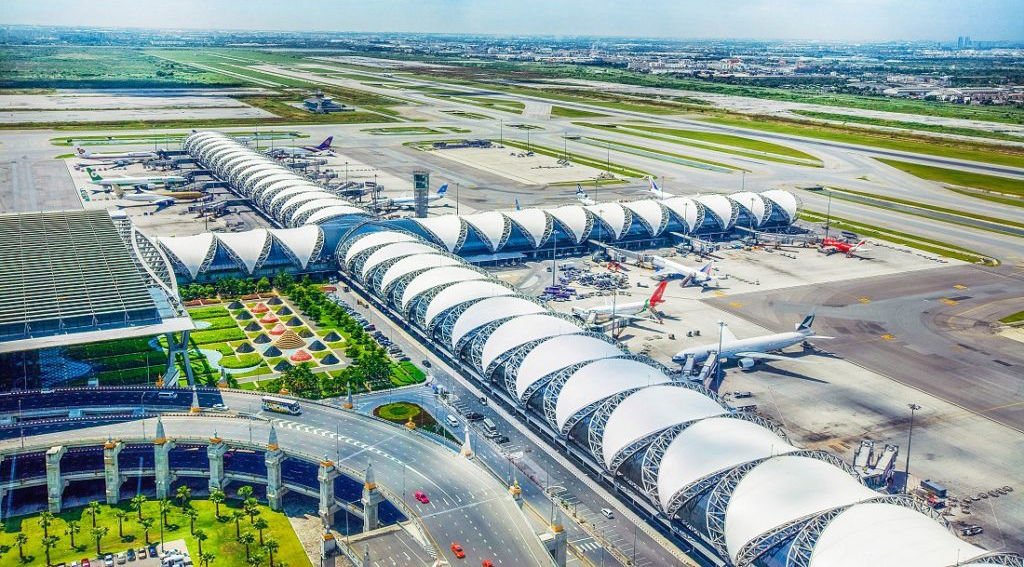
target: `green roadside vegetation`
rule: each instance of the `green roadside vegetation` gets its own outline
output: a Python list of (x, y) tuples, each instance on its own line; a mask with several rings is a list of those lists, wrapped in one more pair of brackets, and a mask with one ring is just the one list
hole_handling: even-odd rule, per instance
[[(239, 492), (243, 497), (250, 492), (241, 486), (238, 491), (223, 495), (232, 497), (219, 505), (209, 500), (191, 500), (190, 492), (179, 491), (174, 501), (164, 501), (165, 514), (161, 513), (161, 501), (146, 501), (144, 496), (113, 506), (97, 502), (54, 515), (47, 513), (5, 518), (0, 536), (0, 549), (4, 550), (1, 563), (5, 565), (47, 565), (47, 549), (43, 541), (49, 544), (49, 564), (60, 565), (107, 553), (116, 554), (159, 542), (162, 533), (164, 541), (183, 539), (195, 565), (199, 566), (205, 553), (212, 567), (247, 566), (246, 556), (262, 556), (261, 565), (269, 565), (271, 552), (274, 565), (281, 565), (284, 558), (291, 567), (311, 564), (287, 517), (282, 512), (275, 512), (251, 497), (234, 498)], [(19, 547), (18, 534), (25, 534), (24, 543)]]
[(874, 158), (885, 164), (920, 178), (938, 182), (945, 184), (973, 188), (1008, 195), (1024, 197), (1024, 180), (1010, 178), (951, 169), (881, 158)]
[(434, 97), (472, 105), (491, 110), (497, 110), (517, 114), (521, 114), (525, 107), (524, 103), (519, 101), (486, 97), (466, 96), (448, 96), (444, 97)]
[[(722, 168), (735, 171), (750, 171), (739, 167), (724, 163), (688, 155), (679, 154), (658, 149), (641, 146), (600, 138), (595, 138), (587, 137), (586, 140), (591, 140), (597, 143), (622, 151), (629, 153), (636, 153), (641, 156), (644, 153), (650, 153), (659, 155), (684, 161), (690, 161)], [(685, 165), (687, 164), (676, 161), (671, 162)]]
[(1024, 322), (1024, 311), (1021, 311), (1002, 318), (998, 320), (1004, 324), (1011, 324), (1020, 323)]
[(409, 402), (396, 402), (379, 406), (373, 410), (373, 415), (394, 423), (405, 425), (411, 420), (417, 429), (425, 430), (456, 442), (460, 441), (450, 433), (438, 422), (436, 418), (420, 405)]
[(842, 194), (850, 194), (880, 201), (884, 201), (945, 214), (972, 219), (1024, 229), (1024, 223), (972, 212), (960, 209), (953, 209), (916, 201), (844, 188), (828, 187), (832, 196), (842, 198)]
[[(581, 155), (571, 152), (567, 153), (556, 149), (523, 142), (505, 139), (503, 145), (509, 146), (560, 159), (564, 157), (570, 161), (624, 177), (640, 178), (650, 175), (648, 172), (623, 165), (617, 163)], [(497, 143), (497, 139), (492, 141)]]
[(989, 201), (1010, 206), (1020, 207), (1024, 207), (1024, 197), (1016, 197), (980, 190), (951, 187), (947, 187), (950, 191), (970, 197)]
[(472, 130), (456, 127), (436, 127), (438, 128), (423, 126), (402, 126), (400, 127), (387, 127), (363, 129), (361, 131), (376, 135), (427, 135), (453, 133), (467, 133)]
[(825, 223), (827, 218), (831, 227), (855, 232), (863, 237), (876, 238), (941, 256), (952, 258), (970, 263), (985, 263), (991, 265), (998, 265), (998, 260), (992, 259), (965, 248), (907, 233), (879, 227), (834, 216), (827, 217), (825, 213), (804, 209), (799, 212), (799, 218), (810, 222)]
[(609, 115), (584, 110), (555, 105), (551, 109), (550, 116), (554, 118), (588, 118), (605, 117)]
[(440, 112), (447, 114), (458, 117), (477, 120), (488, 120), (493, 119), (489, 116), (485, 115), (466, 111), (458, 110), (443, 110)]
[(797, 109), (789, 111), (794, 114), (816, 119), (889, 128), (895, 128), (920, 132), (957, 135), (1019, 142), (1024, 143), (1024, 136), (1010, 134), (973, 128), (960, 127), (912, 121), (891, 120), (851, 114), (831, 113)]

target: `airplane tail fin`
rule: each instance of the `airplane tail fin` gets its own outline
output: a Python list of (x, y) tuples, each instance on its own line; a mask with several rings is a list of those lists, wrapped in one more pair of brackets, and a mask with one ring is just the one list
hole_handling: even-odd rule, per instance
[(317, 146), (317, 149), (322, 150), (326, 150), (332, 147), (333, 140), (333, 136), (328, 136), (322, 143)]
[(515, 200), (515, 208), (517, 211), (521, 210), (521, 206), (518, 197), (516, 197)]
[(866, 243), (866, 240), (860, 240), (857, 244), (852, 247), (850, 251), (852, 252), (857, 250)]
[(662, 280), (658, 285), (648, 301), (648, 306), (653, 308), (660, 304), (665, 302), (665, 299), (663, 297), (665, 290), (668, 284), (668, 280)]
[(96, 182), (100, 182), (103, 178), (91, 168), (86, 168), (86, 172), (89, 174), (91, 181)]
[(577, 189), (576, 193), (577, 197), (586, 195), (585, 191), (584, 191), (579, 183), (577, 185)]
[(815, 318), (815, 314), (813, 310), (812, 312), (805, 316), (803, 320), (795, 327), (797, 331), (809, 330), (812, 326)]
[(448, 188), (448, 184), (446, 183), (439, 187), (437, 194), (438, 197), (442, 197), (446, 195)]
[(662, 192), (660, 188), (657, 184), (653, 176), (648, 176), (649, 184), (649, 188), (650, 192), (660, 195)]

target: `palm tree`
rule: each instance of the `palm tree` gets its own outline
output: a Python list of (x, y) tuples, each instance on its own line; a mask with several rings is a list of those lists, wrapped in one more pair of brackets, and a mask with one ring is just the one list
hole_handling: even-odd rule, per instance
[(263, 560), (263, 553), (254, 553), (251, 557), (247, 558), (247, 562), (250, 567), (259, 567)]
[(183, 509), (187, 506), (192, 496), (192, 491), (187, 485), (179, 486), (176, 492), (176, 498)]
[(96, 516), (101, 514), (101, 504), (97, 501), (92, 501), (87, 504), (86, 511), (91, 517), (92, 523), (92, 527), (96, 529)]
[(184, 513), (188, 518), (190, 522), (190, 533), (195, 535), (195, 523), (199, 515), (198, 511), (191, 507), (184, 510)]
[(245, 485), (238, 489), (237, 494), (240, 499), (244, 501), (251, 497), (252, 497), (254, 491), (252, 487), (253, 486)]
[(264, 545), (264, 536), (263, 531), (269, 527), (269, 525), (265, 519), (261, 517), (255, 521), (254, 526), (255, 529), (258, 530), (260, 546)]
[(48, 511), (42, 511), (39, 516), (38, 522), (42, 529), (43, 529), (44, 537), (49, 537), (48, 529), (55, 519), (55, 515)]
[(273, 567), (274, 563), (274, 553), (279, 549), (280, 545), (274, 538), (266, 538), (268, 539), (260, 544), (266, 549), (269, 559), (269, 566)]
[(212, 553), (206, 552), (204, 553), (200, 553), (200, 563), (206, 567), (208, 567), (210, 563), (215, 559), (215, 555)]
[(211, 492), (209, 498), (215, 505), (215, 518), (220, 518), (219, 510), (219, 506), (226, 500), (226, 496), (224, 492), (220, 489), (216, 489)]
[(16, 544), (18, 547), (20, 559), (23, 564), (26, 560), (23, 552), (23, 546), (29, 542), (28, 536), (22, 532), (19, 532), (16, 536)]
[(194, 531), (193, 536), (197, 540), (198, 546), (198, 551), (200, 556), (204, 555), (203, 554), (203, 549), (202, 547), (203, 543), (208, 537), (204, 530), (200, 529)]
[(165, 499), (160, 501), (159, 506), (159, 512), (162, 519), (162, 526), (168, 526), (167, 517), (170, 512), (172, 508), (171, 502)]
[(231, 519), (235, 521), (236, 527), (236, 538), (240, 538), (240, 525), (239, 523), (241, 518), (245, 516), (244, 512), (238, 510), (234, 510), (231, 515)]
[(250, 547), (256, 540), (255, 536), (253, 535), (251, 531), (248, 531), (238, 537), (238, 542), (245, 546), (246, 556), (246, 560), (249, 561), (250, 557)]
[(138, 494), (131, 499), (131, 508), (137, 510), (138, 518), (141, 522), (143, 519), (143, 506), (148, 499), (144, 494)]
[(75, 535), (81, 531), (80, 521), (73, 520), (68, 522), (65, 532), (70, 538), (70, 544), (72, 549), (76, 548), (75, 539)]
[(94, 539), (96, 543), (96, 551), (97, 555), (102, 555), (101, 544), (102, 538), (106, 536), (109, 532), (109, 528), (105, 526), (101, 527), (92, 528), (91, 532)]
[(249, 516), (250, 524), (254, 522), (256, 516), (260, 514), (258, 506), (258, 499), (251, 497), (246, 499), (243, 505), (245, 513)]
[(123, 524), (124, 520), (128, 518), (129, 514), (128, 512), (122, 509), (117, 509), (114, 513), (116, 519), (118, 523), (118, 528), (119, 538), (124, 539), (123, 528)]
[(42, 546), (43, 544), (46, 560), (46, 566), (49, 567), (51, 563), (50, 558), (50, 552), (52, 548), (56, 545), (59, 540), (59, 536), (44, 536), (42, 540)]
[(145, 542), (147, 546), (150, 544), (149, 539), (149, 532), (152, 527), (154, 523), (154, 519), (150, 518), (143, 518), (140, 523), (144, 531)]

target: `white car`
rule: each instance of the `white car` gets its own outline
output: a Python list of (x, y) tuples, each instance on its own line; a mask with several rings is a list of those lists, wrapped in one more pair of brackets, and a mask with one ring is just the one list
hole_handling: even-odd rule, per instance
[(223, 403), (219, 403), (211, 406), (212, 411), (224, 412), (228, 411), (228, 407), (224, 404)]

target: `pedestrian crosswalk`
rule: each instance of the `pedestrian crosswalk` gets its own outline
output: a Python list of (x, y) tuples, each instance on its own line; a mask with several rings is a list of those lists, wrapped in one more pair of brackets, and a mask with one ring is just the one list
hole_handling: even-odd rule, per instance
[(402, 460), (376, 447), (359, 440), (331, 431), (306, 424), (288, 420), (273, 418), (272, 421), (276, 427), (284, 429), (294, 430), (329, 438), (335, 439), (349, 446), (359, 449), (359, 452), (370, 452), (401, 465), (405, 464)]

